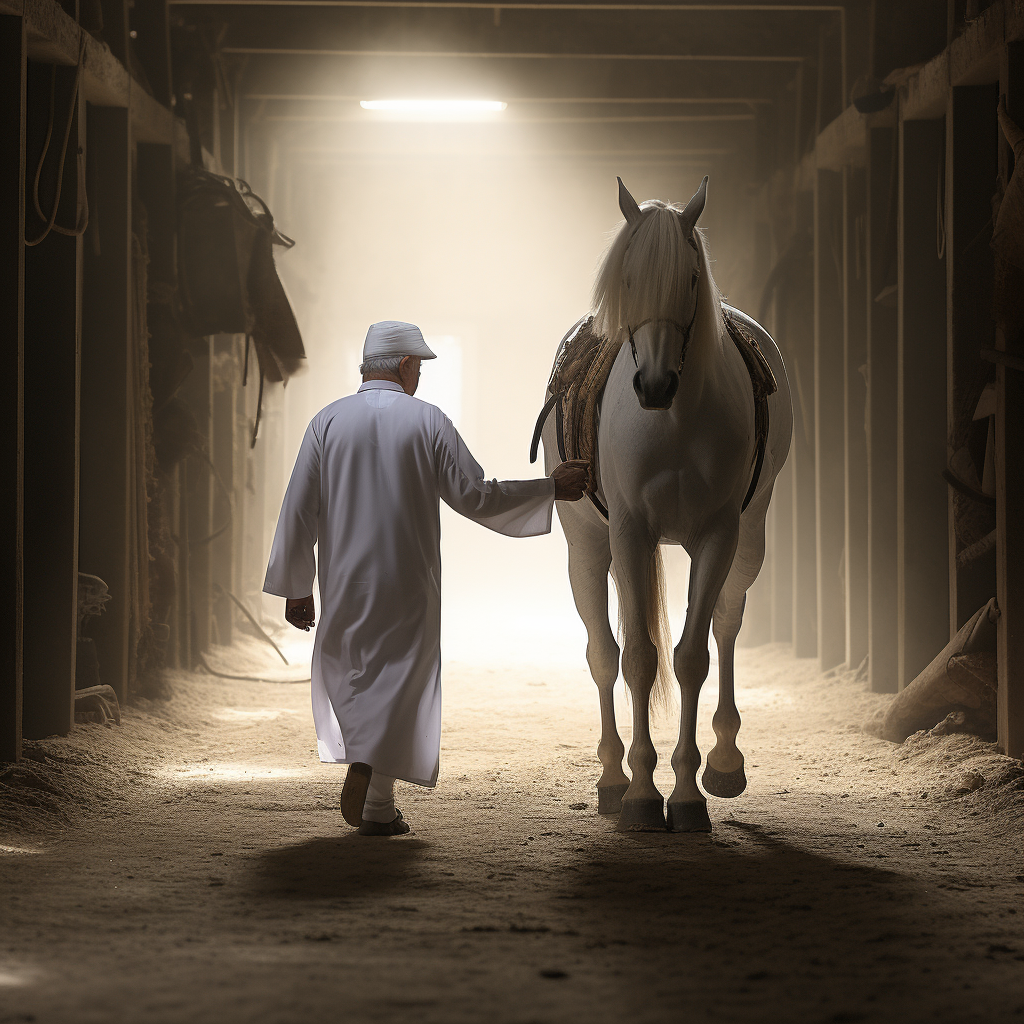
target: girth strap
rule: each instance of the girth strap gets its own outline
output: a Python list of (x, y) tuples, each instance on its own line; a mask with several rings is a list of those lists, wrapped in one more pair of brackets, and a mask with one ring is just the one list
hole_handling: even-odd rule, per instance
[(755, 447), (751, 480), (741, 507), (741, 512), (746, 510), (755, 493), (763, 466), (770, 427), (768, 397), (779, 389), (774, 374), (755, 337), (746, 327), (730, 314), (728, 307), (723, 312), (725, 325), (741, 356), (750, 376), (754, 403)]

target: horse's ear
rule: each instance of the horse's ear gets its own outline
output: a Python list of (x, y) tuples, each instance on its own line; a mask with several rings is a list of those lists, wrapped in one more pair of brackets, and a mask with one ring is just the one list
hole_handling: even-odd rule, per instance
[(639, 206), (624, 185), (620, 177), (617, 177), (618, 187), (618, 198), (620, 210), (628, 224), (634, 224), (641, 218), (641, 212)]
[(687, 204), (681, 216), (685, 237), (689, 238), (692, 234), (697, 221), (705, 207), (708, 181), (709, 177), (705, 175), (697, 192)]

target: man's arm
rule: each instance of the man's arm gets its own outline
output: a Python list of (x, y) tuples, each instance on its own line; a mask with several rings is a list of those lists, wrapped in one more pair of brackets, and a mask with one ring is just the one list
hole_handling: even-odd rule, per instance
[[(320, 507), (320, 447), (311, 423), (303, 439), (282, 505), (271, 553), (263, 591), (289, 600), (286, 606), (286, 619), (299, 628), (309, 628), (294, 619), (312, 624), (312, 590), (316, 569), (314, 547), (317, 541), (318, 519)], [(297, 611), (301, 605), (303, 610), (300, 616)], [(293, 615), (291, 605), (297, 610)]]
[(483, 471), (450, 421), (444, 416), (437, 439), (438, 480), (441, 496), (453, 510), (497, 532), (510, 536), (531, 536), (549, 532), (554, 500), (579, 500), (587, 490), (588, 472), (586, 462), (567, 462), (558, 467), (551, 477), (517, 481), (486, 480)]

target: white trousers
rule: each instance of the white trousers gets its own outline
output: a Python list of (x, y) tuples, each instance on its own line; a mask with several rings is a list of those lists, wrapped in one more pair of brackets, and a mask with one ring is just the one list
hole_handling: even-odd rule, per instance
[(388, 823), (394, 820), (397, 813), (394, 801), (394, 792), (395, 778), (374, 771), (371, 777), (362, 813), (363, 820), (384, 823)]

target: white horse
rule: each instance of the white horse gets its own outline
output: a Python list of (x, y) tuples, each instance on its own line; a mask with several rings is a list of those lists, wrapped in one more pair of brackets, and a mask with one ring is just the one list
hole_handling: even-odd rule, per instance
[[(604, 769), (598, 784), (600, 813), (619, 813), (618, 830), (708, 831), (711, 827), (705, 798), (695, 780), (702, 758), (695, 739), (698, 696), (709, 669), (709, 628), (712, 622), (719, 653), (719, 705), (712, 721), (718, 741), (709, 754), (702, 780), (705, 791), (721, 797), (737, 797), (746, 787), (743, 756), (735, 743), (741, 720), (734, 701), (734, 644), (741, 624), (746, 592), (760, 571), (764, 555), (764, 525), (774, 481), (788, 454), (792, 429), (791, 396), (782, 359), (773, 340), (757, 323), (730, 307), (723, 308), (754, 335), (775, 376), (779, 390), (768, 398), (769, 430), (759, 467), (751, 377), (737, 346), (725, 331), (721, 298), (710, 271), (704, 234), (695, 226), (706, 200), (707, 177), (685, 208), (651, 200), (639, 206), (619, 180), (619, 205), (625, 220), (606, 253), (594, 289), (594, 330), (620, 345), (603, 394), (598, 433), (597, 496), (607, 510), (607, 521), (593, 502), (559, 503), (558, 512), (568, 544), (570, 580), (576, 606), (588, 632), (587, 659), (600, 696), (602, 734), (597, 752)], [(673, 668), (681, 693), (680, 732), (672, 760), (676, 783), (666, 806), (652, 779), (657, 757), (650, 735), (650, 698), (666, 695)], [(687, 619), (671, 665), (660, 543), (681, 544), (691, 558)], [(613, 700), (620, 651), (608, 619), (608, 572), (616, 582), (623, 639), (622, 668), (632, 702), (633, 734), (628, 759), (632, 780), (622, 771), (623, 745), (616, 728)], [(559, 463), (555, 416), (549, 416), (543, 431), (546, 471)]]

